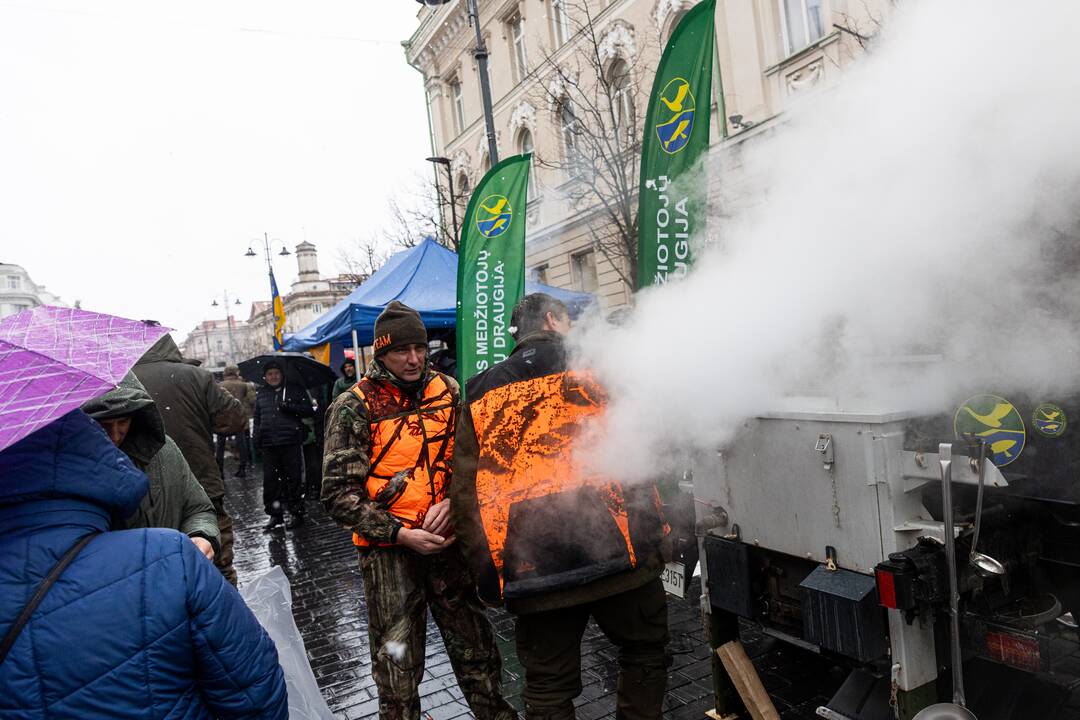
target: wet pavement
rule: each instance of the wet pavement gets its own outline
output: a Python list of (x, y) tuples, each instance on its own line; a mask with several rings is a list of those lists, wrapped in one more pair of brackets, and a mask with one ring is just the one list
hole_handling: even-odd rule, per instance
[[(261, 480), (228, 479), (227, 507), (235, 520), (235, 565), (241, 584), (279, 564), (290, 578), (294, 603), (293, 612), (318, 683), (333, 712), (348, 720), (377, 717), (377, 698), (371, 673), (365, 610), (357, 558), (349, 534), (334, 523), (315, 500), (308, 500), (308, 523), (293, 531), (262, 532)], [(744, 642), (784, 720), (808, 720), (815, 717), (814, 710), (839, 684), (841, 678), (818, 660), (806, 662), (806, 653), (745, 630)], [(677, 719), (702, 718), (713, 706), (709, 652), (704, 639), (697, 603), (672, 599), (669, 605), (672, 664), (669, 675), (664, 717)], [(615, 648), (590, 624), (582, 644), (582, 694), (577, 701), (577, 718), (584, 720), (614, 717), (617, 669)], [(425, 675), (421, 687), (423, 711), (433, 720), (472, 717), (459, 691), (438, 630), (429, 619)], [(514, 651), (512, 617), (500, 611), (490, 611), (504, 660), (504, 689), (511, 704), (521, 709), (522, 672)], [(697, 579), (689, 587), (690, 596), (697, 596)]]

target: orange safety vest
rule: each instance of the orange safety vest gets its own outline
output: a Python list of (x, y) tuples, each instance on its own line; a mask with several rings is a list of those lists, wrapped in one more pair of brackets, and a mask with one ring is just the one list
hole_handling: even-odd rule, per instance
[[(387, 510), (407, 528), (416, 528), (421, 526), (430, 507), (445, 498), (450, 478), (455, 424), (455, 409), (452, 392), (442, 376), (435, 374), (424, 388), (418, 407), (406, 407), (411, 403), (399, 389), (391, 384), (364, 378), (350, 389), (366, 406), (370, 425), (370, 465), (366, 482), (367, 496), (379, 507)], [(367, 547), (373, 544), (357, 533), (353, 533), (353, 541), (356, 546)]]
[(577, 442), (588, 428), (601, 429), (606, 393), (589, 375), (571, 372), (560, 372), (491, 389), (469, 406), (479, 447), (475, 486), (476, 500), (490, 556), (481, 561), (497, 575), (497, 588), (492, 572), (477, 573), (482, 597), (491, 602), (577, 586), (605, 576), (632, 569), (649, 548), (655, 548), (666, 531), (658, 493), (651, 483), (624, 489), (622, 484), (583, 466)]

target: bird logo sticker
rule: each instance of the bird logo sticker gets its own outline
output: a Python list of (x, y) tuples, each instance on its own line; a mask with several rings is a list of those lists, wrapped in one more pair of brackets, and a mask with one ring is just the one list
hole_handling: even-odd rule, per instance
[(512, 219), (512, 209), (508, 200), (505, 196), (497, 194), (487, 195), (478, 205), (476, 216), (476, 225), (479, 231), (485, 238), (492, 239), (504, 233), (510, 226)]
[(1022, 417), (1014, 405), (1006, 399), (991, 394), (984, 394), (969, 398), (959, 407), (954, 418), (954, 430), (957, 438), (973, 437), (983, 439), (989, 447), (990, 456), (995, 465), (1002, 467), (1015, 461), (1021, 455), (1026, 443), (1026, 431)]
[(659, 120), (654, 128), (662, 148), (667, 154), (674, 155), (684, 149), (688, 143), (693, 130), (696, 111), (695, 101), (688, 81), (680, 77), (670, 80), (659, 95), (656, 111), (656, 116)]
[(1033, 413), (1033, 424), (1036, 431), (1045, 437), (1056, 438), (1064, 434), (1066, 428), (1067, 420), (1065, 413), (1060, 407), (1050, 403), (1043, 403), (1036, 407)]

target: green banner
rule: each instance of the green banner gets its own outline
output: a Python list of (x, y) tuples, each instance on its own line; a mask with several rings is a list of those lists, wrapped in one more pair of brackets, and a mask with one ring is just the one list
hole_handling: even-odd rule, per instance
[(690, 238), (705, 227), (707, 208), (707, 182), (705, 177), (692, 177), (698, 162), (709, 146), (714, 34), (715, 0), (704, 0), (689, 11), (674, 30), (661, 58), (652, 88), (644, 129), (639, 194), (637, 281), (638, 288), (662, 284), (686, 275), (692, 261)]
[(465, 381), (508, 357), (515, 344), (509, 330), (512, 309), (525, 293), (525, 243), (527, 191), (531, 154), (507, 157), (489, 170), (473, 191), (464, 218), (459, 245), (457, 289), (457, 346), (458, 374), (463, 390)]

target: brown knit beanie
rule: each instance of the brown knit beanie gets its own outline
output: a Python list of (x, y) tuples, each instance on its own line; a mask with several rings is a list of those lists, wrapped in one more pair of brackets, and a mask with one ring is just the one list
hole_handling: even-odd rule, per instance
[(374, 328), (374, 337), (373, 346), (376, 357), (394, 348), (409, 344), (428, 344), (427, 333), (419, 314), (413, 309), (398, 301), (391, 301), (376, 320)]

